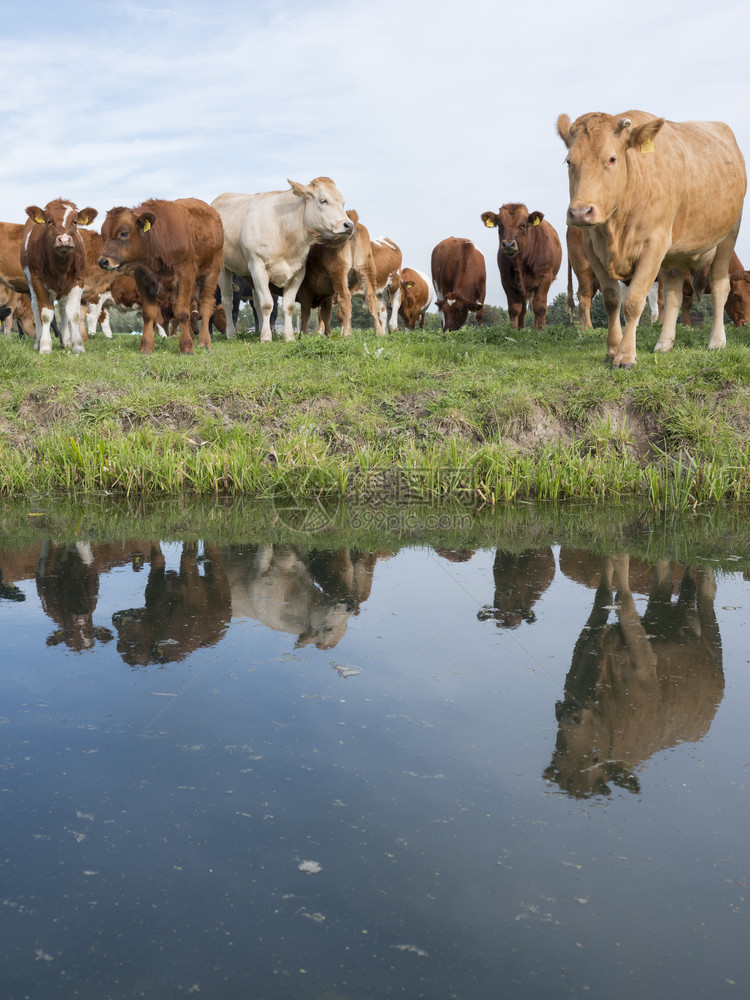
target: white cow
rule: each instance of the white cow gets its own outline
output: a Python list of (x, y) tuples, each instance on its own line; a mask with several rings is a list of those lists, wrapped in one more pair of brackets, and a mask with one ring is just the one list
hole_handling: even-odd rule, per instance
[[(221, 217), (224, 228), (224, 263), (219, 280), (223, 304), (232, 303), (232, 273), (251, 278), (254, 286), (256, 301), (262, 312), (261, 342), (270, 342), (272, 338), (270, 319), (273, 303), (270, 284), (278, 286), (283, 291), (284, 338), (288, 341), (294, 340), (292, 316), (296, 295), (304, 276), (309, 249), (314, 243), (349, 236), (355, 225), (346, 215), (343, 197), (331, 179), (319, 176), (307, 185), (289, 181), (291, 190), (251, 194), (224, 193), (211, 202)], [(236, 336), (231, 309), (227, 308), (227, 338)]]

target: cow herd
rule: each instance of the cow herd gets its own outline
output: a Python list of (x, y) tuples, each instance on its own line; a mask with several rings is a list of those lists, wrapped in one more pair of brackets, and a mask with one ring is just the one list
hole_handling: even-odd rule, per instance
[[(300, 302), (302, 333), (306, 332), (311, 310), (317, 307), (322, 330), (330, 336), (333, 303), (337, 303), (343, 337), (351, 333), (351, 295), (364, 296), (377, 336), (395, 330), (400, 317), (407, 328), (423, 327), (433, 290), (444, 330), (455, 331), (465, 324), (471, 311), (482, 324), (486, 284), (485, 258), (468, 238), (443, 239), (432, 251), (431, 276), (403, 266), (400, 248), (390, 240), (374, 241), (329, 177), (317, 177), (308, 184), (289, 181), (289, 190), (253, 194), (223, 193), (210, 204), (195, 198), (149, 200), (134, 208), (114, 207), (107, 212), (99, 234), (86, 228), (98, 214), (61, 199), (27, 208), (25, 224), (0, 223), (0, 303), (33, 339), (39, 354), (51, 354), (56, 301), (60, 311), (62, 344), (79, 355), (99, 320), (108, 336), (107, 308), (139, 306), (143, 315), (142, 353), (153, 352), (155, 329), (178, 328), (180, 352), (192, 353), (196, 336), (200, 347), (209, 348), (211, 324), (234, 337), (239, 288), (251, 295), (262, 342), (272, 340), (271, 318), (280, 297), (286, 341), (294, 339), (293, 308)], [(581, 325), (589, 326), (592, 294), (601, 288), (608, 319), (606, 361), (625, 369), (636, 363), (635, 331), (647, 298), (659, 283), (664, 295), (663, 323), (655, 351), (666, 352), (674, 345), (677, 320), (688, 296), (710, 290), (715, 311), (708, 347), (725, 346), (724, 309), (738, 326), (750, 320), (750, 278), (734, 252), (747, 184), (744, 160), (730, 128), (722, 122), (670, 122), (639, 110), (616, 115), (588, 113), (573, 121), (561, 114), (556, 128), (566, 147), (570, 197), (567, 215), (569, 307), (572, 303), (572, 270), (577, 274)], [(527, 304), (533, 311), (535, 328), (545, 327), (548, 291), (563, 261), (560, 238), (543, 214), (518, 202), (480, 214), (485, 226), (499, 230), (498, 265), (513, 329), (523, 325)]]

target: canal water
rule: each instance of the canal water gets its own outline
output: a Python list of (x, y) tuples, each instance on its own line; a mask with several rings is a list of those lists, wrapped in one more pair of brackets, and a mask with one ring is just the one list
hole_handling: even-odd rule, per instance
[(493, 511), (469, 525), (436, 516), (428, 529), (404, 511), (380, 525), (358, 512), (345, 532), (306, 533), (268, 521), (240, 532), (227, 520), (146, 516), (94, 521), (31, 507), (8, 516), (0, 557), (0, 976), (6, 1000), (131, 1000), (137, 998), (355, 1000), (601, 997), (610, 1000), (747, 996), (750, 989), (750, 581), (750, 553), (741, 527), (666, 526), (635, 515), (590, 531), (592, 514), (542, 516), (529, 507), (514, 521)]

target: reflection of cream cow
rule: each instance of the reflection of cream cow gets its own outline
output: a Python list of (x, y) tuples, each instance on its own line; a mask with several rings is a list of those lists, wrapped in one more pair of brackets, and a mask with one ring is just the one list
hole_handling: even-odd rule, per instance
[[(564, 701), (557, 703), (558, 737), (552, 761), (544, 775), (576, 798), (609, 793), (608, 781), (632, 791), (640, 790), (635, 770), (654, 754), (686, 741), (698, 741), (706, 734), (722, 697), (724, 685), (721, 642), (713, 606), (716, 588), (710, 569), (695, 572), (681, 565), (662, 561), (655, 565), (646, 612), (640, 616), (630, 588), (638, 570), (625, 555), (604, 560), (591, 614), (574, 649), (571, 666), (566, 680)], [(563, 550), (560, 556), (560, 570), (578, 580), (589, 577), (591, 556)], [(607, 624), (613, 601), (613, 587), (616, 591), (617, 624)], [(672, 602), (675, 575), (678, 581), (678, 600)]]
[(254, 619), (269, 628), (297, 636), (296, 647), (312, 644), (321, 649), (332, 649), (344, 636), (351, 615), (357, 613), (360, 603), (369, 597), (376, 555), (370, 553), (358, 554), (345, 550), (304, 554), (289, 545), (243, 547), (231, 546), (223, 549), (223, 560), (231, 591), (232, 617)]

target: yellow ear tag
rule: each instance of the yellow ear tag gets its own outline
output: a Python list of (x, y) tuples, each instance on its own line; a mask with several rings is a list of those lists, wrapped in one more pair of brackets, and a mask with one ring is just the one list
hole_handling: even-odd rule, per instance
[(144, 224), (142, 230), (144, 233), (149, 231), (151, 227), (151, 223), (148, 219)]
[(485, 220), (485, 226), (488, 228), (495, 228), (495, 224), (494, 221), (489, 218)]
[(640, 150), (641, 153), (653, 153), (655, 148), (652, 140), (648, 139), (641, 145)]
[(538, 218), (540, 217), (536, 217), (531, 225), (535, 227), (540, 225), (541, 219)]
[(43, 217), (38, 216), (34, 218), (35, 223), (43, 225), (45, 221)]

